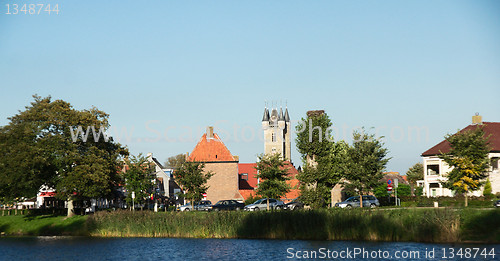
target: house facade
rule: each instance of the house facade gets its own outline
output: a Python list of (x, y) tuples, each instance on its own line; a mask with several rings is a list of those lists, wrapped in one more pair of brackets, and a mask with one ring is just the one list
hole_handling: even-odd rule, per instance
[[(451, 148), (449, 142), (445, 140), (444, 140), (421, 154), (422, 157), (424, 170), (424, 180), (417, 183), (423, 185), (423, 194), (428, 197), (449, 196), (454, 196), (454, 192), (442, 186), (442, 182), (447, 180), (447, 174), (452, 170), (443, 160), (439, 158), (439, 154), (449, 152)], [(500, 173), (499, 169), (500, 147), (500, 122), (482, 122), (481, 116), (477, 115), (473, 117), (472, 124), (464, 128), (460, 132), (471, 130), (478, 127), (482, 127), (486, 137), (489, 137), (489, 141), (490, 151), (488, 155), (490, 159), (491, 165), (487, 174), (492, 186), (492, 193), (495, 194), (500, 192)], [(484, 187), (470, 194), (476, 196), (482, 196)]]
[(205, 165), (204, 170), (213, 172), (214, 174), (207, 182), (208, 187), (206, 199), (210, 200), (213, 204), (220, 200), (234, 199), (242, 201), (244, 199), (239, 192), (238, 175), (238, 165), (239, 159), (237, 156), (233, 156), (215, 131), (214, 133), (213, 127), (207, 127), (207, 132), (203, 134), (196, 146), (188, 157), (187, 161), (200, 162)]

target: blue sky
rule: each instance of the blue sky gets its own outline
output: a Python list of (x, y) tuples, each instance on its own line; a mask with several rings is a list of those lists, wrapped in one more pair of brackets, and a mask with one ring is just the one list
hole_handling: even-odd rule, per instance
[[(66, 100), (79, 110), (95, 106), (110, 114), (111, 134), (135, 154), (152, 152), (162, 163), (167, 157), (180, 153), (191, 152), (208, 125), (213, 125), (231, 152), (240, 157), (240, 162), (254, 162), (263, 149), (261, 119), (265, 102), (287, 105), (293, 122), (303, 117), (308, 109), (324, 109), (337, 129), (336, 139), (349, 139), (352, 129), (363, 126), (384, 137), (391, 158), (386, 170), (405, 173), (410, 166), (419, 161), (421, 153), (442, 140), (443, 136), (469, 124), (474, 113), (479, 112), (485, 121), (500, 121), (500, 2), (494, 1), (191, 1), (65, 1), (41, 1), (45, 4), (59, 5), (60, 15), (42, 13), (38, 15), (6, 14), (7, 1), (2, 1), (0, 19), (0, 126), (8, 123), (7, 117), (12, 116), (31, 102), (33, 94)], [(292, 158), (296, 166), (301, 164), (299, 152), (292, 150)], [(28, 2), (14, 1), (21, 6)]]

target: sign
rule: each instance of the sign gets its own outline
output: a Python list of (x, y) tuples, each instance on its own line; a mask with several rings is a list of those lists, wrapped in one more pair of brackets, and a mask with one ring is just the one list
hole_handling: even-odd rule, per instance
[(387, 189), (387, 191), (392, 191), (392, 186), (388, 186)]
[(387, 185), (390, 186), (391, 186), (392, 182), (392, 180), (390, 179), (387, 180)]
[(203, 195), (203, 199), (206, 200), (207, 198), (207, 194), (205, 193), (201, 194)]
[(133, 191), (131, 195), (132, 199), (135, 199), (135, 192)]
[(395, 179), (394, 182), (394, 187), (397, 188), (398, 188), (398, 179)]

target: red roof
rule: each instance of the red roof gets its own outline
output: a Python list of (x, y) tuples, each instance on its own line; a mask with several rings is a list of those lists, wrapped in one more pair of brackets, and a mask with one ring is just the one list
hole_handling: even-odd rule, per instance
[[(251, 196), (255, 196), (255, 192), (254, 189), (257, 188), (258, 184), (256, 176), (257, 172), (255, 168), (257, 164), (255, 163), (238, 163), (239, 172), (240, 176), (239, 181), (240, 190), (239, 191), (245, 200), (246, 199)], [(299, 182), (296, 178), (298, 172), (296, 168), (290, 162), (286, 161), (284, 168), (287, 168), (291, 179), (287, 181), (291, 188), (290, 192), (285, 195), (285, 198), (290, 200), (295, 198), (300, 195), (300, 191), (298, 186)], [(248, 173), (247, 180), (242, 180), (240, 175), (244, 173)]]
[(210, 162), (217, 162), (234, 161), (238, 161), (232, 155), (216, 133), (214, 133), (214, 138), (210, 139), (207, 139), (207, 134), (203, 135), (189, 157), (189, 161)]
[[(484, 132), (486, 136), (490, 136), (489, 139), (489, 145), (491, 149), (490, 152), (500, 152), (500, 122), (483, 122), (483, 125), (470, 125), (460, 131), (461, 132), (472, 130), (477, 127), (482, 127)], [(438, 155), (442, 153), (446, 153), (450, 151), (451, 147), (447, 140), (443, 140), (443, 141), (426, 151), (422, 153), (422, 156), (431, 156)]]
[[(257, 180), (256, 176), (258, 171), (254, 168), (258, 165), (255, 163), (239, 163), (238, 165), (239, 183), (239, 188), (240, 190), (247, 189), (253, 189), (258, 186), (257, 185)], [(247, 180), (242, 179), (241, 173), (242, 174), (247, 174)]]

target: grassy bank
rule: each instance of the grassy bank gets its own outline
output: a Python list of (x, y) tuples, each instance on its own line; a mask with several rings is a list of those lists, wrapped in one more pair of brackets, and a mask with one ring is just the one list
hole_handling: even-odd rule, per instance
[(78, 217), (65, 220), (61, 217), (35, 218), (31, 220), (17, 216), (18, 220), (5, 221), (7, 217), (0, 217), (0, 231), (4, 231), (8, 234), (15, 234), (25, 230), (30, 235), (37, 235), (47, 233), (64, 233), (105, 237), (180, 237), (203, 238), (256, 238), (279, 239), (330, 240), (366, 240), (389, 241), (442, 242), (478, 241), (485, 242), (500, 242), (500, 210), (441, 209), (351, 210), (328, 209), (330, 210), (288, 212), (284, 211), (270, 212), (189, 212), (185, 213), (140, 211), (134, 212), (126, 211), (100, 212), (88, 217)]
[(90, 235), (87, 221), (87, 217), (77, 216), (67, 219), (63, 216), (44, 215), (36, 216), (16, 215), (18, 216), (4, 216), (0, 217), (0, 233), (6, 235), (31, 235), (35, 236), (42, 235), (70, 235), (83, 236)]

